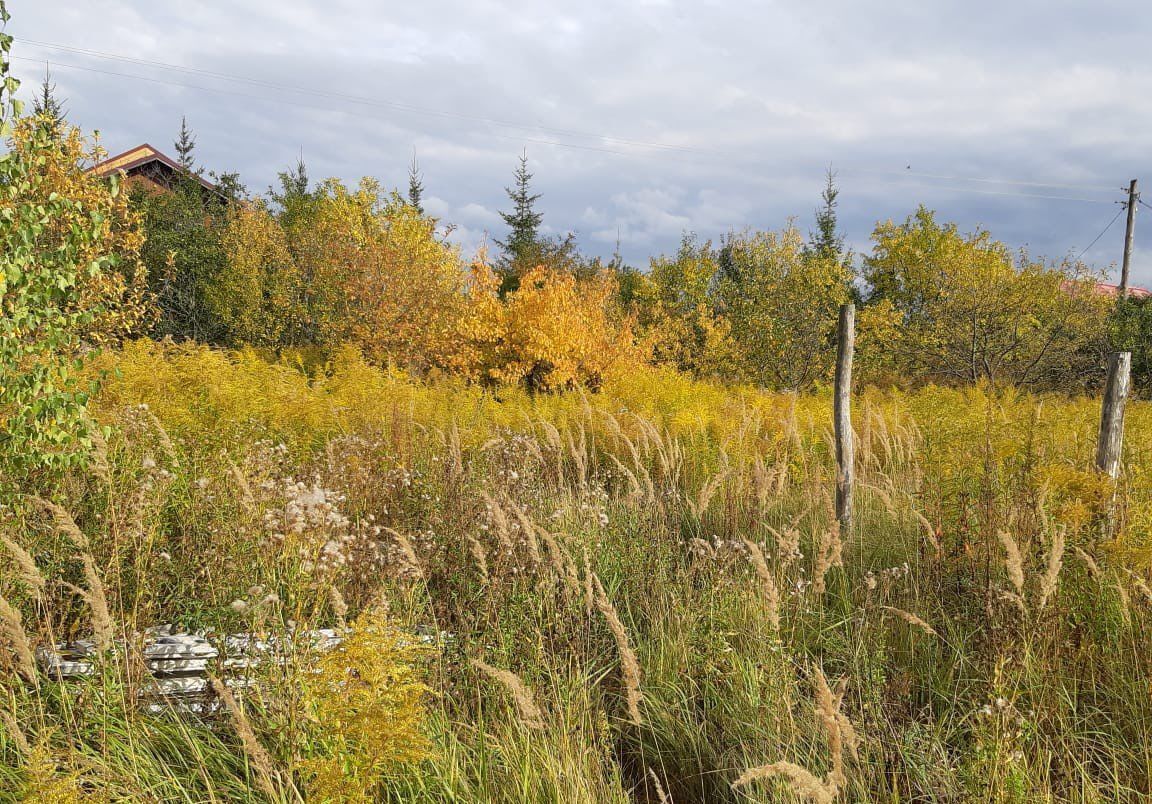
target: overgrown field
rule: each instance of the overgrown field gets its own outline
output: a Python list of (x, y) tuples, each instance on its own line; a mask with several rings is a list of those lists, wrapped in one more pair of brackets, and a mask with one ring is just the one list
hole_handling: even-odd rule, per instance
[[(92, 411), (109, 430), (91, 469), (70, 477), (55, 501), (26, 498), (0, 513), (0, 662), (0, 800), (551, 802), (900, 801), (1129, 802), (1152, 796), (1152, 595), (1147, 576), (1152, 509), (1152, 406), (1135, 402), (1129, 409), (1124, 479), (1117, 490), (1091, 472), (1098, 401), (966, 390), (866, 391), (857, 398), (858, 520), (852, 533), (837, 533), (831, 512), (830, 399), (715, 387), (647, 367), (592, 394), (542, 395), (415, 381), (366, 366), (352, 351), (313, 371), (255, 356), (142, 341), (101, 358), (112, 372)], [(258, 670), (259, 681), (213, 718), (144, 713), (136, 702), (142, 679), (138, 632), (161, 622), (192, 631), (284, 633), (349, 623), (352, 635), (337, 652)], [(59, 684), (30, 668), (34, 646), (92, 634), (110, 646), (93, 680)], [(1120, 502), (1117, 539), (1107, 538), (1104, 512), (1115, 491)]]

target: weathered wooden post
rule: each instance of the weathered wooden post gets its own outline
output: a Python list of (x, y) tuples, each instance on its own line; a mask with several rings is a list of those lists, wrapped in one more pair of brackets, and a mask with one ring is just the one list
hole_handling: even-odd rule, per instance
[(838, 471), (836, 489), (836, 514), (842, 535), (847, 536), (851, 530), (853, 514), (854, 440), (851, 419), (852, 368), (854, 352), (855, 328), (855, 309), (853, 303), (842, 304), (839, 313), (838, 336), (834, 396), (834, 429), (837, 467)]
[(1098, 470), (1107, 474), (1114, 480), (1119, 474), (1122, 448), (1125, 405), (1129, 393), (1130, 383), (1131, 352), (1113, 352), (1109, 357), (1106, 385), (1102, 407), (1096, 454), (1096, 466)]
[[(1129, 393), (1130, 379), (1131, 352), (1113, 352), (1109, 357), (1108, 370), (1101, 415), (1096, 454), (1096, 468), (1114, 481), (1118, 478), (1121, 466), (1125, 404)], [(1103, 526), (1103, 538), (1108, 539), (1113, 536), (1116, 528), (1116, 490), (1113, 486)]]

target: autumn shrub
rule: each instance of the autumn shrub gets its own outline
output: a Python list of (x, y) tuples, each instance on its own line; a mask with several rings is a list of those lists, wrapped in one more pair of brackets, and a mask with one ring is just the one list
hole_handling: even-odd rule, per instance
[[(0, 488), (5, 493), (12, 484), (50, 482), (57, 473), (83, 462), (94, 434), (85, 407), (97, 378), (80, 374), (95, 350), (141, 330), (148, 322), (150, 309), (143, 267), (139, 259), (141, 240), (137, 219), (115, 178), (109, 181), (86, 173), (84, 167), (101, 156), (72, 126), (46, 126), (41, 119), (9, 115), (8, 98), (0, 95), (0, 129), (7, 138), (8, 149), (0, 158), (0, 185), (4, 198), (4, 213), (0, 218)], [(4, 96), (19, 83), (7, 76), (6, 60), (0, 60)]]
[(890, 304), (899, 322), (887, 347), (898, 366), (915, 376), (934, 381), (973, 382), (983, 379), (994, 383), (1081, 389), (1099, 369), (1106, 344), (1109, 300), (1094, 289), (1099, 278), (1083, 264), (1067, 261), (1049, 266), (1022, 253), (1014, 255), (984, 229), (964, 236), (955, 225), (938, 223), (934, 213), (922, 207), (902, 224), (880, 223), (873, 232), (873, 252), (865, 258), (863, 273), (873, 301)]
[(484, 264), (476, 265), (468, 295), (469, 311), (462, 326), (466, 344), (464, 374), (488, 383), (523, 386), (536, 391), (599, 388), (611, 373), (618, 373), (639, 363), (639, 354), (634, 345), (630, 322), (614, 315), (610, 302), (616, 292), (612, 278), (605, 273), (580, 281), (570, 273), (539, 267), (522, 274), (516, 289), (500, 297), (498, 277)]

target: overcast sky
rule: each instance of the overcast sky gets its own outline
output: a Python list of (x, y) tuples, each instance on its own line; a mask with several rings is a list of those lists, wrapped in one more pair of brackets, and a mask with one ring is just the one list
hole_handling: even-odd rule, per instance
[[(183, 114), (196, 134), (198, 159), (210, 170), (236, 170), (252, 191), (262, 191), (302, 154), (312, 178), (376, 176), (390, 186), (404, 186), (414, 148), (423, 172), (429, 210), (457, 227), (453, 236), (466, 246), (505, 234), (499, 216), (519, 153), (526, 148), (548, 231), (575, 232), (584, 251), (609, 255), (617, 242), (628, 261), (646, 267), (649, 255), (674, 251), (684, 230), (715, 239), (734, 228), (781, 228), (791, 216), (807, 231), (829, 164), (839, 174), (841, 223), (853, 248), (864, 251), (876, 220), (903, 219), (922, 202), (967, 230), (982, 224), (1008, 244), (1055, 258), (1080, 253), (1115, 216), (1129, 178), (1144, 178), (1152, 204), (1152, 14), (1146, 0), (959, 0), (955, 2), (758, 2), (425, 0), (422, 4), (361, 0), (239, 0), (177, 3), (154, 0), (11, 0), (14, 63), (28, 99), (48, 60), (72, 122), (101, 132), (103, 146), (114, 153), (146, 141), (169, 152)], [(1134, 283), (1152, 285), (1152, 209), (1139, 207)], [(1084, 256), (1099, 267), (1120, 263), (1124, 216)]]

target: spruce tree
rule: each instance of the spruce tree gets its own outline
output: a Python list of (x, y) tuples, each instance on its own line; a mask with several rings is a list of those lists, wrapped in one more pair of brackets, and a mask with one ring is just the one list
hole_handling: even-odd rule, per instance
[(829, 258), (841, 263), (844, 259), (844, 237), (838, 230), (837, 208), (838, 189), (835, 184), (835, 173), (829, 168), (826, 175), (826, 185), (821, 195), (823, 202), (822, 207), (816, 210), (816, 232), (810, 233), (806, 252), (818, 258)]
[(189, 173), (196, 173), (194, 152), (195, 146), (195, 138), (187, 124), (186, 118), (182, 116), (181, 125), (179, 136), (174, 145), (177, 155), (177, 161), (180, 166)]
[(409, 179), (408, 200), (410, 205), (416, 209), (419, 214), (424, 215), (424, 210), (422, 204), (422, 198), (424, 187), (421, 174), (419, 170), (414, 149), (409, 172)]
[(49, 127), (53, 136), (58, 135), (65, 119), (66, 110), (64, 104), (56, 98), (56, 85), (52, 82), (48, 66), (46, 63), (44, 80), (41, 86), (41, 94), (33, 100), (33, 111), (36, 116), (45, 118), (45, 125)]
[(506, 192), (513, 205), (513, 210), (507, 213), (501, 212), (501, 216), (510, 229), (507, 239), (498, 243), (504, 250), (504, 265), (510, 267), (532, 253), (539, 244), (538, 233), (543, 215), (535, 210), (535, 203), (541, 196), (531, 192), (530, 184), (533, 174), (528, 171), (526, 152), (521, 154), (519, 168), (515, 171), (515, 188), (506, 188)]

